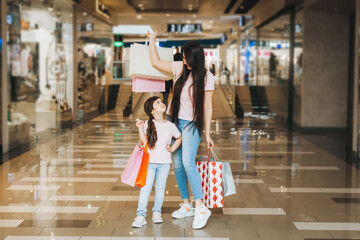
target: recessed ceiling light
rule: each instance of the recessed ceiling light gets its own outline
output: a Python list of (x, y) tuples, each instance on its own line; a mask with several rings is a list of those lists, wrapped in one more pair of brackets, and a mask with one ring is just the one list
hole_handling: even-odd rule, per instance
[(49, 8), (48, 9), (49, 11), (53, 11), (54, 10), (54, 6), (52, 2), (49, 4)]
[(186, 23), (189, 24), (192, 22), (189, 20), (187, 20)]
[(170, 14), (168, 13), (165, 15), (168, 17), (170, 17)]
[(195, 14), (194, 13), (193, 18), (196, 18), (198, 16)]
[(83, 15), (86, 16), (87, 14), (87, 12), (83, 12)]
[(138, 5), (140, 8), (143, 7), (143, 4), (138, 4)]
[(137, 15), (137, 19), (141, 19), (143, 17), (141, 15)]

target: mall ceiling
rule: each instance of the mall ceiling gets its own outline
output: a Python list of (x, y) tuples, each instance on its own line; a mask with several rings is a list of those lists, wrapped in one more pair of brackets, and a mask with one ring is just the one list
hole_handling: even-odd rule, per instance
[[(238, 26), (240, 14), (235, 13), (243, 3), (250, 0), (119, 0), (115, 1), (111, 0), (104, 0), (104, 3), (109, 6), (113, 25), (125, 24), (148, 25), (159, 30), (160, 36), (168, 39), (175, 38), (180, 38), (184, 39), (191, 38), (217, 38), (221, 36), (225, 33), (230, 33), (231, 29)], [(171, 23), (181, 24), (198, 23), (202, 24), (202, 34), (167, 34), (167, 24)]]

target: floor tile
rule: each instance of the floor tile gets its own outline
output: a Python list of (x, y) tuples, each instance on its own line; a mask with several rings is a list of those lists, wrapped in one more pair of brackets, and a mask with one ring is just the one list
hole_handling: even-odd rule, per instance
[(257, 184), (262, 184), (265, 182), (261, 179), (234, 179), (234, 183), (240, 183), (238, 184), (242, 183)]
[(296, 170), (325, 170), (341, 170), (337, 167), (331, 166), (254, 166), (254, 169), (259, 170)]
[(286, 214), (283, 209), (279, 208), (224, 208), (222, 209), (224, 214), (233, 215), (286, 215)]
[(107, 196), (95, 195), (54, 195), (50, 197), (49, 200), (58, 201), (105, 201)]
[(43, 182), (116, 182), (120, 179), (116, 178), (83, 178), (77, 177), (65, 178), (47, 177), (49, 178), (31, 177), (25, 177), (20, 180), (20, 181), (24, 181)]
[(17, 227), (25, 220), (21, 219), (0, 219), (0, 228), (7, 227)]
[(360, 223), (354, 223), (328, 222), (294, 222), (294, 224), (298, 230), (318, 230), (345, 231), (360, 231)]
[(121, 175), (122, 171), (110, 171), (94, 170), (81, 170), (76, 173), (77, 174), (92, 174), (109, 175)]
[(11, 186), (7, 188), (7, 190), (16, 191), (14, 190), (22, 191), (26, 190), (35, 191), (55, 191), (59, 190), (62, 186), (52, 185), (11, 185)]
[(51, 236), (9, 236), (4, 239), (6, 240), (80, 240), (80, 237), (71, 236), (69, 237)]
[(15, 212), (30, 213), (35, 212), (39, 207), (37, 206), (0, 206), (0, 212), (5, 213), (17, 213)]
[(99, 209), (99, 207), (40, 207), (35, 211), (37, 212), (50, 213), (54, 212), (59, 213), (96, 213)]

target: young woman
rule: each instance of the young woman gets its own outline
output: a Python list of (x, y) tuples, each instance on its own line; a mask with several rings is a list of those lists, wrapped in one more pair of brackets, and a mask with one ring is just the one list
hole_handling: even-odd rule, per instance
[[(204, 228), (211, 214), (210, 210), (204, 205), (202, 200), (203, 196), (200, 176), (195, 161), (196, 154), (203, 134), (203, 130), (205, 130), (205, 136), (208, 148), (214, 148), (214, 143), (210, 136), (210, 128), (212, 116), (212, 100), (214, 88), (214, 77), (205, 67), (205, 55), (202, 46), (198, 42), (190, 41), (181, 49), (183, 61), (166, 61), (160, 60), (156, 47), (156, 42), (157, 30), (154, 34), (147, 33), (150, 40), (150, 53), (152, 65), (160, 70), (175, 74), (172, 100), (167, 112), (172, 122), (176, 124), (179, 129), (182, 133), (182, 145), (173, 155), (175, 174), (181, 197), (184, 201), (181, 205), (180, 209), (172, 213), (172, 217), (177, 218), (182, 218), (190, 216), (194, 216), (192, 227), (196, 229)], [(192, 206), (189, 197), (188, 181), (195, 199), (195, 212)]]
[[(137, 216), (132, 224), (132, 227), (141, 227), (146, 225), (146, 216), (148, 200), (155, 180), (155, 200), (153, 210), (153, 215), (152, 219), (154, 223), (162, 223), (161, 210), (164, 198), (166, 183), (170, 169), (171, 159), (171, 153), (175, 151), (181, 144), (181, 133), (174, 124), (164, 119), (164, 114), (166, 110), (166, 105), (162, 103), (160, 98), (155, 96), (156, 97), (151, 97), (145, 102), (144, 107), (145, 113), (150, 117), (145, 123), (141, 120), (138, 120), (136, 124), (139, 130), (140, 142), (143, 143), (147, 142), (148, 144), (149, 162), (145, 187), (141, 187), (138, 203)], [(173, 144), (170, 148), (170, 144), (173, 137), (177, 140)]]

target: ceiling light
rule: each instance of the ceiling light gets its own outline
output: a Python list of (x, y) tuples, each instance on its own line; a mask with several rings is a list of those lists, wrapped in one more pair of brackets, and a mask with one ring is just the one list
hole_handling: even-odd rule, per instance
[(49, 11), (53, 11), (54, 10), (54, 6), (52, 2), (49, 4), (49, 8), (48, 9)]
[(140, 8), (143, 7), (143, 4), (138, 4), (138, 5)]
[(196, 18), (197, 15), (195, 14), (194, 13), (193, 18)]
[(186, 23), (189, 24), (192, 22), (189, 20), (187, 20)]
[(141, 15), (137, 15), (137, 19), (141, 19), (143, 17)]
[(165, 15), (168, 17), (170, 17), (170, 14), (168, 13)]

